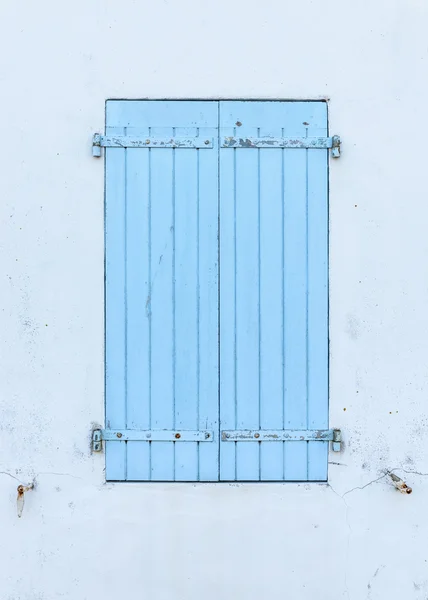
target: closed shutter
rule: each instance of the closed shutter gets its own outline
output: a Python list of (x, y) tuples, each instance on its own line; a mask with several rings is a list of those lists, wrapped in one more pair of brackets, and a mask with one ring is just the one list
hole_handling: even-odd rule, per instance
[[(326, 103), (270, 102), (220, 102), (220, 138), (227, 138), (220, 151), (220, 402), (222, 435), (221, 452), (221, 478), (225, 480), (325, 480), (327, 476), (327, 460), (328, 444), (315, 441), (279, 441), (284, 430), (316, 430), (328, 427), (328, 334), (327, 323), (328, 281), (327, 240), (327, 152), (322, 150), (248, 146), (258, 138), (301, 138), (327, 135)], [(233, 137), (235, 147), (224, 147)]]
[(106, 476), (108, 480), (219, 481), (265, 481), (326, 480), (328, 441), (307, 441), (309, 433), (328, 428), (328, 331), (327, 196), (328, 150), (295, 148), (280, 140), (328, 135), (325, 102), (108, 101), (107, 105), (106, 192), (106, 442)]
[(118, 441), (106, 441), (106, 476), (108, 480), (218, 480), (218, 105), (214, 102), (112, 102), (107, 103), (107, 135), (135, 138), (148, 142), (144, 148), (106, 148), (106, 424), (108, 429), (126, 431)]

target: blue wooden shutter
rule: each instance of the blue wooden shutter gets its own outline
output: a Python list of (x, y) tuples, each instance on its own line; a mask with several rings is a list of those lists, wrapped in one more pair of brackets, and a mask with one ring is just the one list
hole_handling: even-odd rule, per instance
[[(106, 441), (106, 476), (108, 480), (218, 480), (218, 474), (218, 207), (218, 102), (203, 102), (108, 101), (107, 107), (106, 135), (134, 137), (147, 142), (147, 148), (106, 148), (106, 426), (109, 431), (119, 431), (120, 441)], [(170, 139), (199, 141), (201, 147), (171, 147)], [(213, 431), (209, 440), (197, 441), (200, 431)]]
[(199, 102), (113, 101), (107, 103), (106, 201), (106, 437), (106, 470), (107, 480), (215, 481), (219, 480), (326, 480), (328, 441), (304, 441), (305, 436), (328, 427), (328, 270), (327, 149), (280, 148), (282, 138), (292, 139), (327, 135), (326, 103), (318, 102)]
[[(220, 426), (222, 431), (220, 473), (221, 480), (326, 480), (328, 443), (316, 441), (260, 441), (263, 431), (273, 439), (280, 431), (325, 429), (328, 425), (328, 267), (327, 150), (238, 147), (220, 147)], [(327, 106), (321, 102), (220, 102), (220, 137), (243, 139), (242, 146), (250, 145), (246, 138), (271, 137), (311, 137), (327, 135)]]

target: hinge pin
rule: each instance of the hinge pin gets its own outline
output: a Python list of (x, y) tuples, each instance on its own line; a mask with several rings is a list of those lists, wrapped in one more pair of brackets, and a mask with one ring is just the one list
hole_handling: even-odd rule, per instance
[(341, 141), (340, 136), (336, 135), (335, 134), (332, 138), (332, 143), (331, 154), (333, 158), (337, 158), (340, 157), (341, 143)]
[(100, 429), (97, 429), (93, 431), (92, 438), (92, 451), (95, 452), (101, 452), (102, 448), (102, 433)]
[(341, 451), (342, 437), (341, 430), (337, 429), (333, 429), (333, 433), (332, 450), (335, 452), (339, 452)]
[(99, 133), (95, 133), (93, 137), (92, 152), (93, 157), (100, 157), (101, 155), (101, 136)]

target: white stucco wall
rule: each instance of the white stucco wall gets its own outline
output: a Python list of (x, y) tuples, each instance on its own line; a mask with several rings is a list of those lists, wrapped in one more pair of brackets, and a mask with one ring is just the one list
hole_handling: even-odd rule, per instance
[[(182, 600), (285, 597), (297, 600), (413, 598), (428, 598), (428, 525), (426, 514), (428, 475), (428, 328), (426, 130), (428, 4), (423, 0), (295, 0), (218, 0), (210, 2), (191, 0), (76, 0), (70, 2), (20, 0), (1, 3), (1, 142), (0, 319), (1, 368), (0, 407), (0, 600), (111, 600), (124, 597)], [(89, 440), (92, 423), (103, 423), (103, 161), (91, 158), (91, 135), (103, 129), (106, 98), (329, 98), (331, 132), (341, 134), (344, 154), (330, 168), (330, 241), (331, 425), (342, 427), (346, 445), (342, 455), (330, 454), (330, 484), (193, 485), (189, 484), (104, 484), (104, 455), (90, 455)], [(394, 469), (414, 488), (411, 496), (400, 495), (383, 475), (385, 469)], [(22, 519), (17, 518), (16, 486), (35, 479), (38, 487), (27, 495)]]

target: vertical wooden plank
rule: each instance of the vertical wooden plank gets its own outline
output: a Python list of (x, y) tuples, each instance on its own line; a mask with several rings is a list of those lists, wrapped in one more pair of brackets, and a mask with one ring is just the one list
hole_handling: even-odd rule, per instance
[[(175, 293), (174, 336), (175, 358), (174, 366), (175, 374), (174, 380), (175, 416), (174, 429), (198, 429), (198, 415), (199, 332), (198, 296), (198, 150), (179, 150), (175, 152), (174, 166), (175, 170), (174, 190), (175, 202), (175, 248), (174, 271)], [(175, 444), (175, 480), (194, 481), (198, 479), (198, 448), (196, 442), (180, 442)], [(195, 137), (198, 131), (194, 128), (180, 128), (175, 130), (175, 135)]]
[[(284, 156), (284, 345), (285, 367), (284, 421), (286, 429), (306, 429), (307, 425), (307, 275), (307, 170), (305, 150), (284, 149)], [(307, 480), (307, 442), (284, 443), (284, 480)], [(306, 130), (304, 125), (306, 112), (302, 111), (301, 116), (290, 124), (285, 124), (284, 135), (306, 136)]]
[[(306, 343), (307, 339), (307, 277), (306, 202), (306, 168), (305, 151), (291, 150), (284, 150), (285, 229), (284, 254), (285, 271), (284, 276), (284, 344), (285, 366), (285, 390), (284, 399), (285, 429), (306, 429), (306, 409), (307, 387), (306, 375), (307, 355)], [(307, 442), (294, 442), (284, 445), (284, 478), (288, 480), (307, 480)]]
[[(150, 255), (149, 240), (149, 149), (127, 149), (127, 183), (126, 240), (127, 324), (127, 429), (150, 429), (150, 348), (149, 313), (146, 309), (149, 292), (149, 259)], [(150, 480), (150, 445), (146, 442), (127, 442), (127, 480)], [(129, 135), (148, 136), (149, 128), (126, 128)]]
[(219, 188), (218, 165), (219, 161), (218, 128), (201, 128), (198, 136), (214, 137), (214, 149), (198, 151), (198, 286), (199, 362), (198, 385), (198, 429), (213, 429), (215, 438), (213, 442), (199, 444), (199, 467), (198, 480), (203, 481), (217, 481), (219, 477), (219, 316), (219, 282), (218, 278), (219, 238), (219, 221), (218, 216)]
[[(310, 150), (308, 154), (308, 333), (308, 428), (328, 428), (328, 162), (327, 151)], [(328, 443), (309, 442), (308, 447), (308, 480), (327, 481), (328, 452)], [(315, 125), (309, 128), (309, 135), (327, 135), (327, 124), (326, 105), (319, 105)]]
[[(107, 163), (107, 262), (112, 252), (113, 260), (107, 266), (107, 300), (107, 387), (111, 376), (115, 387), (107, 390), (107, 426), (123, 429), (214, 429), (216, 441), (207, 443), (167, 442), (112, 442), (107, 444), (107, 471), (111, 479), (146, 480), (218, 480), (218, 474), (218, 211), (218, 142), (215, 149), (204, 149), (205, 153), (194, 150), (150, 149), (108, 150), (106, 155), (118, 159)], [(107, 132), (143, 136), (198, 135), (197, 125), (203, 125), (202, 136), (218, 137), (218, 104), (211, 102), (140, 102), (112, 101), (107, 104), (107, 123), (124, 124), (121, 128), (107, 126)]]
[[(284, 242), (283, 235), (284, 208), (283, 203), (283, 169), (282, 150), (266, 149), (260, 151), (260, 311), (261, 315), (260, 330), (260, 429), (282, 429), (284, 418), (283, 385), (284, 354), (283, 341), (283, 246)], [(283, 476), (283, 442), (265, 442), (260, 444), (260, 472), (262, 480), (281, 480)], [(283, 129), (260, 128), (260, 136), (272, 135), (280, 137)]]
[[(221, 306), (220, 310), (221, 400), (222, 429), (226, 420), (230, 429), (267, 428), (306, 429), (310, 427), (308, 362), (310, 349), (309, 331), (308, 266), (308, 246), (309, 176), (307, 168), (308, 153), (304, 150), (269, 150), (237, 149), (233, 160), (224, 148), (221, 152), (220, 247)], [(252, 136), (285, 136), (326, 135), (307, 129), (321, 122), (322, 103), (242, 102), (221, 102), (221, 135)], [(265, 480), (304, 480), (315, 475), (308, 472), (308, 452), (319, 452), (323, 446), (294, 441), (290, 443), (236, 443), (236, 479), (256, 479), (255, 474), (240, 469), (241, 459), (245, 457), (243, 464), (257, 464), (255, 450), (258, 446), (260, 454), (259, 478)], [(228, 464), (228, 479), (231, 472), (232, 444), (224, 441), (221, 446), (222, 478)], [(253, 397), (240, 405), (241, 387), (245, 392), (258, 387), (259, 397), (259, 422), (255, 419)], [(232, 391), (237, 399), (235, 423), (233, 425), (229, 398)], [(231, 390), (231, 363), (236, 364), (236, 390)], [(254, 228), (256, 194), (260, 229)], [(234, 283), (224, 291), (226, 276)], [(254, 359), (254, 351), (259, 348), (258, 365)], [(234, 208), (232, 212), (231, 190), (234, 190)], [(254, 310), (255, 298), (259, 303), (256, 316)], [(235, 263), (235, 273), (230, 272), (231, 261)], [(320, 468), (314, 464), (313, 471), (318, 473)], [(248, 276), (255, 264), (256, 272)], [(240, 170), (246, 175), (240, 180)], [(244, 289), (247, 298), (239, 294)], [(245, 196), (245, 208), (241, 201)]]
[[(175, 241), (175, 201), (174, 190), (175, 172), (174, 149), (151, 149), (150, 154), (151, 210), (151, 267), (150, 298), (147, 304), (151, 321), (151, 429), (174, 429), (175, 345), (174, 317), (175, 311), (174, 253)], [(151, 442), (151, 480), (174, 480), (174, 444), (167, 442)], [(173, 136), (173, 128), (151, 128), (152, 136)]]
[[(237, 429), (258, 429), (260, 425), (260, 382), (259, 378), (260, 358), (260, 287), (259, 176), (259, 150), (237, 149), (235, 167), (236, 197), (236, 362), (236, 419)], [(238, 480), (256, 480), (260, 479), (259, 462), (260, 443), (236, 442), (236, 475)], [(258, 129), (244, 126), (239, 128), (239, 136), (258, 136)], [(257, 103), (253, 107), (257, 111)]]
[[(106, 154), (106, 204), (105, 227), (106, 261), (106, 388), (106, 422), (108, 428), (124, 428), (126, 424), (126, 284), (125, 272), (126, 232), (125, 212), (126, 192), (126, 149), (107, 149)], [(126, 478), (126, 442), (106, 442), (106, 480), (122, 480)], [(122, 128), (117, 128), (109, 133), (124, 134), (126, 130)]]
[[(236, 151), (220, 149), (220, 200), (219, 219), (220, 227), (219, 236), (220, 252), (219, 275), (220, 309), (220, 431), (228, 429), (232, 430), (236, 429), (236, 307), (236, 190), (235, 173)], [(220, 441), (220, 480), (231, 481), (236, 480), (236, 443)], [(220, 135), (233, 135), (234, 129), (220, 129)]]

